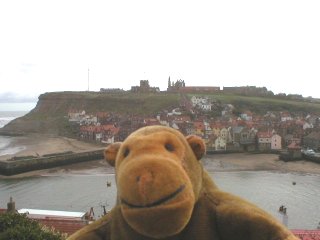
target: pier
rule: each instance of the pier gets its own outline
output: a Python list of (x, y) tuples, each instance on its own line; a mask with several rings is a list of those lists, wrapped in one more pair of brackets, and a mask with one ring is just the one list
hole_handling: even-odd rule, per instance
[(8, 160), (0, 161), (0, 174), (2, 175), (9, 176), (27, 172), (31, 171), (38, 170), (46, 169), (70, 164), (96, 160), (103, 159), (103, 152), (104, 148), (99, 150), (81, 152), (77, 153), (69, 152), (62, 154), (61, 153), (44, 156), (34, 157), (35, 156), (14, 158)]

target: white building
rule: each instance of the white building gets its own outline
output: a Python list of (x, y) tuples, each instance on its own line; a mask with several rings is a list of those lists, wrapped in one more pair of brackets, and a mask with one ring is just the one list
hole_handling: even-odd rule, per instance
[(273, 134), (271, 138), (271, 149), (274, 150), (278, 150), (282, 149), (281, 136), (277, 134)]

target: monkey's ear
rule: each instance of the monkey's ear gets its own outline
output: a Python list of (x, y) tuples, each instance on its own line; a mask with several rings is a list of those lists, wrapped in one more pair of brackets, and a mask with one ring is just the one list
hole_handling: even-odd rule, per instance
[(115, 166), (115, 162), (116, 160), (117, 154), (122, 143), (120, 142), (116, 142), (106, 147), (106, 149), (104, 151), (104, 157), (107, 162), (112, 166)]
[(200, 160), (204, 155), (206, 151), (206, 147), (204, 141), (199, 137), (195, 135), (190, 135), (186, 137), (186, 139), (194, 153), (197, 159)]

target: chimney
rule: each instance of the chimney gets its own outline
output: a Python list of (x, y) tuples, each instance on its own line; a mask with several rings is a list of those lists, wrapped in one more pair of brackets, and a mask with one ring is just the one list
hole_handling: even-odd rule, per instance
[(11, 202), (7, 203), (7, 212), (13, 213), (16, 212), (15, 206), (15, 202), (13, 201), (12, 197), (10, 197), (10, 201)]

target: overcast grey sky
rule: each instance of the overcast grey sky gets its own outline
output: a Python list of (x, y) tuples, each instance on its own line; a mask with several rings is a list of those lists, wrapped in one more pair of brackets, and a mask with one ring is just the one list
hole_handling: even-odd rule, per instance
[(90, 90), (98, 90), (102, 87), (130, 89), (132, 85), (139, 85), (140, 79), (148, 79), (151, 86), (158, 86), (162, 90), (166, 89), (169, 75), (171, 80), (184, 79), (188, 86), (240, 86), (253, 85), (267, 88), (275, 93), (300, 94), (320, 98), (319, 84), (320, 74), (320, 0), (270, 0), (266, 1), (252, 0), (195, 1), (181, 0), (163, 0), (159, 1), (147, 0), (86, 1), (80, 0), (27, 0), (1, 0), (0, 5), (0, 98), (15, 98), (16, 94), (23, 99), (36, 97), (43, 92), (71, 90), (87, 90), (88, 68), (90, 68)]

